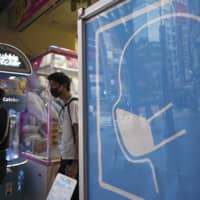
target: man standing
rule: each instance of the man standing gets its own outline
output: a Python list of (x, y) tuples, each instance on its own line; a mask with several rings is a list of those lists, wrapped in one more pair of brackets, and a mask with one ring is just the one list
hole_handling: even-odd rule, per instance
[[(76, 178), (78, 181), (78, 102), (76, 98), (72, 97), (70, 89), (71, 84), (71, 80), (68, 76), (61, 72), (56, 72), (54, 73), (49, 75), (48, 77), (51, 95), (56, 98), (60, 98), (63, 102), (64, 104), (62, 108), (63, 114), (62, 126), (61, 147), (61, 161), (60, 165), (59, 172), (73, 178)], [(79, 198), (78, 189), (78, 185), (72, 197), (72, 200), (78, 200)]]

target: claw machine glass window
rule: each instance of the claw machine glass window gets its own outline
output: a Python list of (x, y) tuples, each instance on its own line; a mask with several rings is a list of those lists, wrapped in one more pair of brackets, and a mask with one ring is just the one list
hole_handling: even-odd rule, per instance
[(71, 50), (53, 46), (50, 46), (47, 51), (43, 53), (31, 60), (33, 68), (33, 74), (29, 77), (28, 82), (27, 103), (27, 107), (26, 111), (22, 117), (22, 126), (21, 130), (23, 137), (23, 147), (24, 151), (46, 159), (59, 159), (59, 144), (60, 132), (59, 113), (62, 106), (62, 102), (58, 99), (52, 98), (49, 92), (47, 76), (54, 72), (61, 71), (67, 74), (72, 80), (71, 90), (74, 96), (78, 96), (78, 75), (77, 56), (76, 52)]
[(0, 87), (5, 89), (6, 94), (3, 99), (3, 103), (5, 107), (8, 111), (9, 112), (10, 124), (10, 130), (9, 128), (10, 133), (9, 140), (9, 147), (7, 151), (7, 159), (9, 163), (14, 161), (19, 158), (20, 154), (20, 135), (19, 131), (20, 127), (20, 114), (25, 110), (26, 100), (26, 91), (27, 79), (23, 77), (22, 77), (8, 76), (10, 77), (2, 78), (0, 80)]

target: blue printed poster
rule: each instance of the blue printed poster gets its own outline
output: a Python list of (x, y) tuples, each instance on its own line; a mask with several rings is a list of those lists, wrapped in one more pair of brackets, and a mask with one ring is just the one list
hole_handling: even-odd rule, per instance
[(160, 1), (152, 0), (127, 0), (109, 8), (87, 21), (86, 25), (86, 45), (87, 97), (87, 130), (88, 200), (123, 200), (127, 199), (134, 200), (200, 200), (199, 182), (200, 172), (200, 40), (200, 0), (164, 0)]

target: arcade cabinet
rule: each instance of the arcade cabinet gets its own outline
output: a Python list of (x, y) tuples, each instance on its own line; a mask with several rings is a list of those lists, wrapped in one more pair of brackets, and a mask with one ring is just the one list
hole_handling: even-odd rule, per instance
[(20, 114), (25, 110), (26, 104), (26, 95), (27, 77), (31, 75), (32, 71), (31, 64), (26, 56), (20, 50), (13, 46), (5, 43), (0, 43), (0, 88), (3, 88), (5, 90), (6, 94), (3, 99), (3, 105), (8, 111), (10, 120), (9, 135), (9, 146), (6, 150), (7, 168), (6, 174), (3, 181), (0, 185), (0, 200), (24, 200), (24, 180), (25, 178), (24, 167), (27, 163), (27, 160), (21, 157), (20, 142), (20, 132), (19, 134), (20, 126)]

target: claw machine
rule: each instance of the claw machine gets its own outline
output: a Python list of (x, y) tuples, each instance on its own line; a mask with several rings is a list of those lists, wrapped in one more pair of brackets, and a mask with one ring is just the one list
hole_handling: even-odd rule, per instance
[(22, 122), (21, 134), (23, 135), (23, 157), (27, 159), (28, 163), (26, 166), (26, 172), (27, 176), (26, 183), (26, 195), (29, 200), (45, 200), (56, 175), (60, 162), (60, 154), (59, 147), (61, 131), (60, 130), (60, 124), (59, 113), (63, 103), (60, 100), (52, 98), (49, 92), (47, 76), (51, 73), (61, 71), (65, 73), (72, 78), (72, 89), (73, 95), (78, 95), (78, 76), (77, 53), (71, 50), (55, 46), (49, 46), (46, 51), (37, 56), (31, 60), (33, 70), (33, 74), (29, 77), (28, 84), (29, 90), (27, 94), (27, 109), (21, 120)]
[(6, 151), (7, 169), (5, 177), (3, 181), (0, 185), (0, 195), (2, 200), (24, 200), (24, 181), (26, 176), (24, 170), (25, 165), (27, 164), (27, 160), (21, 157), (21, 151), (20, 146), (21, 138), (19, 130), (20, 130), (20, 116), (22, 112), (24, 112), (26, 105), (26, 98), (27, 78), (31, 75), (32, 71), (31, 64), (26, 56), (20, 50), (13, 46), (5, 43), (0, 43), (0, 87), (5, 90), (6, 94), (3, 99), (3, 106), (8, 110), (10, 121), (9, 143), (9, 147)]

